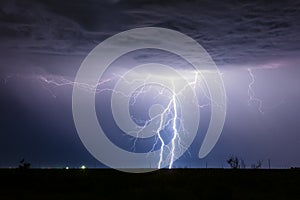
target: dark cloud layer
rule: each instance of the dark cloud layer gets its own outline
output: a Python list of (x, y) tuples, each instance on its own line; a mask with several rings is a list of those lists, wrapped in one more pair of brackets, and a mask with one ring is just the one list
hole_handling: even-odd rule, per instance
[(225, 64), (252, 63), (278, 58), (285, 59), (299, 55), (300, 45), (300, 6), (298, 1), (280, 1), (276, 2), (260, 1), (239, 1), (235, 0), (227, 1), (135, 1), (112, 1), (97, 1), (93, 0), (83, 1), (78, 0), (74, 1), (43, 0), (39, 1), (16, 1), (2, 1), (0, 12), (1, 39), (2, 46), (29, 51), (49, 53), (76, 54), (86, 54), (96, 45), (110, 35), (132, 28), (148, 26), (156, 26), (174, 29), (182, 32), (194, 38), (209, 51), (218, 64)]

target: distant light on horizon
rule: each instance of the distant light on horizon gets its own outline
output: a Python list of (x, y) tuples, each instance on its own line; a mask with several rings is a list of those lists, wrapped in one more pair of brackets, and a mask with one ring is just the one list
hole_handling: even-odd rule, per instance
[(84, 165), (83, 164), (80, 168), (84, 170), (85, 168), (86, 170), (86, 166)]

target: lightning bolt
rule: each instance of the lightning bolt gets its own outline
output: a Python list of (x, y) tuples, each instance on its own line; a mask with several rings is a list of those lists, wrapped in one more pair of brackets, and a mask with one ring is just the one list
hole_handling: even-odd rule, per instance
[[(159, 123), (158, 127), (156, 131), (156, 139), (151, 150), (149, 154), (153, 151), (156, 146), (160, 143), (160, 156), (157, 165), (158, 169), (162, 168), (163, 164), (166, 160), (168, 161), (167, 165), (169, 169), (173, 168), (173, 164), (175, 160), (175, 154), (177, 150), (187, 149), (180, 139), (178, 127), (182, 127), (184, 131), (183, 121), (180, 118), (178, 114), (178, 106), (177, 95), (183, 95), (183, 91), (188, 87), (192, 87), (196, 91), (199, 81), (200, 81), (198, 72), (195, 72), (192, 76), (192, 80), (189, 80), (187, 84), (177, 93), (173, 92), (171, 96), (167, 96), (164, 93), (165, 87), (157, 91), (157, 97), (161, 97), (168, 98), (167, 105), (162, 112), (152, 117), (146, 121), (141, 130), (146, 127), (149, 123), (155, 119), (159, 119)], [(117, 91), (113, 88), (108, 88), (103, 84), (109, 83), (117, 79), (122, 79), (128, 84), (132, 83), (138, 80), (126, 80), (122, 75), (114, 74), (111, 78), (99, 81), (97, 84), (93, 85), (72, 81), (62, 76), (51, 76), (37, 75), (31, 76), (13, 75), (9, 75), (4, 81), (5, 84), (7, 84), (8, 80), (16, 77), (26, 79), (33, 79), (37, 80), (41, 82), (43, 87), (55, 98), (56, 96), (52, 88), (61, 87), (66, 87), (70, 86), (72, 87), (75, 85), (89, 92), (94, 92), (98, 94), (105, 91), (108, 91), (120, 94), (126, 97), (130, 97), (132, 100), (129, 105), (134, 106), (139, 96), (146, 93), (151, 89), (151, 84), (150, 86), (146, 84), (147, 78), (143, 81), (146, 83), (142, 85), (141, 89), (137, 91), (132, 94), (125, 94), (121, 91)], [(168, 132), (171, 146), (167, 144), (164, 139), (162, 133), (166, 128), (171, 127), (171, 131), (169, 133)], [(141, 131), (136, 133), (136, 136), (133, 143), (133, 151), (135, 151), (136, 142), (139, 137)], [(207, 104), (199, 105), (199, 102), (193, 102), (200, 108), (202, 108), (211, 105)], [(199, 88), (204, 91), (200, 86)], [(204, 93), (206, 97), (206, 93), (202, 92)], [(175, 84), (172, 86), (175, 87)]]
[[(168, 151), (170, 151), (170, 160), (168, 164), (169, 164), (169, 169), (171, 169), (173, 165), (175, 153), (175, 139), (180, 136), (178, 136), (177, 123), (176, 124), (178, 115), (177, 111), (176, 94), (173, 94), (171, 99), (166, 108), (160, 115), (160, 124), (157, 130), (157, 134), (158, 138), (161, 143), (160, 152), (160, 158), (158, 164), (158, 168), (160, 169), (162, 165), (164, 152), (164, 150), (166, 147)], [(166, 126), (170, 124), (171, 122), (172, 124), (172, 128), (173, 132), (171, 140), (171, 149), (168, 148), (163, 139), (161, 135), (161, 131), (165, 129)], [(166, 114), (171, 112), (172, 111), (173, 111), (173, 115), (172, 118), (167, 121), (167, 123), (164, 123), (164, 117)]]
[[(181, 93), (188, 87), (192, 87), (196, 93), (196, 91), (199, 81), (199, 73), (195, 72), (193, 76), (194, 77), (192, 81), (188, 81), (188, 82), (177, 94), (175, 93), (172, 94), (172, 98), (170, 98), (168, 105), (160, 115), (160, 124), (157, 133), (158, 138), (161, 143), (160, 150), (160, 158), (158, 164), (158, 168), (161, 168), (164, 159), (163, 154), (164, 156), (164, 150), (166, 149), (170, 152), (169, 155), (169, 160), (168, 167), (170, 170), (173, 166), (173, 164), (175, 159), (175, 155), (176, 147), (178, 147), (181, 149), (187, 149), (181, 141), (180, 138), (178, 130), (178, 121), (183, 125), (183, 120), (178, 118), (178, 107), (176, 97), (178, 95), (182, 95)], [(173, 125), (172, 126), (172, 132), (171, 145), (171, 149), (169, 149), (167, 145), (165, 143), (161, 135), (161, 130), (163, 130), (169, 124)], [(199, 102), (194, 102), (200, 109), (205, 107), (210, 106), (210, 103), (206, 104), (199, 104)], [(172, 113), (172, 117), (165, 123), (162, 123), (165, 121), (164, 116), (168, 113)], [(199, 87), (204, 95), (209, 99), (210, 99), (204, 91), (204, 87)], [(177, 146), (176, 143), (176, 138), (178, 141)], [(153, 147), (153, 149), (156, 144), (158, 143), (156, 142)], [(184, 130), (185, 132), (184, 126), (182, 126)], [(173, 87), (175, 87), (174, 85), (173, 83)]]
[(171, 157), (169, 167), (169, 169), (171, 169), (174, 161), (175, 142), (176, 137), (178, 136), (177, 125), (177, 115), (178, 117), (177, 109), (177, 105), (175, 95), (173, 95), (172, 100), (173, 111), (174, 113), (173, 124), (172, 129), (173, 127), (173, 137), (171, 141), (172, 144), (171, 149)]
[[(162, 112), (154, 116), (149, 120), (147, 120), (145, 124), (139, 132), (137, 132), (133, 146), (133, 150), (135, 150), (136, 141), (137, 141), (139, 133), (152, 121), (157, 118), (159, 118), (159, 125), (156, 131), (156, 138), (157, 138), (150, 152), (154, 150), (159, 141), (161, 143), (160, 148), (160, 155), (159, 160), (157, 166), (159, 170), (162, 166), (165, 158), (164, 155), (165, 151), (169, 152), (168, 158), (167, 158), (169, 161), (168, 165), (170, 170), (172, 168), (175, 157), (176, 144), (175, 141), (179, 138), (179, 134), (177, 128), (178, 114), (178, 110), (176, 97), (177, 93), (173, 93), (166, 107), (167, 108), (164, 108)], [(161, 132), (171, 125), (172, 127), (171, 148), (168, 147), (164, 140)], [(141, 95), (148, 91), (149, 89), (145, 89), (146, 85), (144, 85), (141, 89), (132, 95), (133, 99), (133, 101), (129, 104), (134, 105), (135, 102), (136, 104), (136, 99)], [(163, 92), (164, 88), (162, 90), (158, 91), (158, 95), (163, 96)]]
[(248, 101), (248, 105), (251, 105), (251, 103), (256, 102), (258, 105), (258, 111), (262, 114), (264, 114), (264, 111), (262, 109), (263, 105), (263, 101), (261, 99), (257, 98), (253, 89), (253, 86), (255, 82), (255, 77), (253, 73), (251, 68), (247, 68), (247, 70), (250, 76), (251, 80), (248, 86), (248, 94), (249, 98)]
[[(183, 124), (183, 120), (179, 118), (178, 113), (177, 95), (182, 95), (182, 92), (188, 87), (192, 87), (195, 91), (198, 81), (199, 83), (199, 73), (195, 72), (193, 76), (193, 80), (188, 82), (189, 83), (182, 88), (178, 93), (174, 93), (175, 89), (174, 90), (175, 85), (173, 82), (173, 92), (171, 96), (172, 97), (168, 96), (169, 100), (166, 106), (161, 113), (154, 116), (151, 119), (147, 120), (145, 124), (140, 131), (136, 133), (136, 135), (132, 149), (135, 150), (136, 141), (140, 133), (146, 126), (148, 124), (154, 120), (154, 119), (159, 118), (159, 125), (156, 131), (156, 140), (150, 152), (154, 150), (156, 146), (160, 143), (160, 153), (159, 160), (156, 166), (160, 169), (165, 161), (166, 159), (168, 162), (168, 167), (169, 169), (173, 168), (173, 164), (175, 159), (175, 153), (177, 149), (187, 149), (181, 141), (178, 130), (179, 124)], [(163, 138), (162, 132), (169, 126), (173, 127), (172, 128), (171, 139), (170, 144), (171, 142), (170, 148)], [(133, 99), (129, 104), (134, 105), (139, 96), (147, 92), (149, 88), (145, 89), (146, 85), (143, 85), (141, 89), (134, 93), (133, 92), (132, 99)], [(157, 96), (166, 97), (163, 93), (164, 89), (162, 89), (156, 92), (158, 92)], [(127, 80), (123, 77), (120, 77), (127, 83), (131, 83), (136, 80)], [(208, 106), (210, 104), (199, 105), (199, 102), (194, 102), (201, 108)], [(184, 129), (185, 131), (184, 126), (180, 126)], [(166, 151), (167, 156), (164, 155)]]

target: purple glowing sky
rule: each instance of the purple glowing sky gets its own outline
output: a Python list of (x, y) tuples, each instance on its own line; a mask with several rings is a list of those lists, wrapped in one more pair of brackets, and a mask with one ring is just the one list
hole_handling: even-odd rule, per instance
[[(156, 26), (178, 30), (197, 40), (210, 54), (215, 61), (223, 75), (228, 101), (228, 111), (224, 129), (219, 141), (211, 153), (204, 160), (199, 160), (197, 155), (203, 136), (199, 136), (190, 149), (190, 154), (186, 154), (173, 165), (180, 167), (202, 167), (207, 162), (210, 167), (219, 167), (226, 166), (226, 159), (229, 155), (234, 154), (244, 159), (248, 167), (258, 160), (263, 160), (265, 168), (269, 158), (273, 167), (288, 167), (300, 165), (300, 104), (300, 4), (295, 1), (278, 1), (271, 4), (252, 1), (246, 2), (231, 0), (227, 2), (219, 1), (212, 3), (208, 0), (190, 1), (176, 1), (168, 0), (163, 2), (152, 0), (123, 0), (117, 1), (107, 0), (99, 2), (94, 0), (80, 1), (69, 1), (47, 0), (37, 1), (5, 0), (0, 2), (0, 79), (0, 102), (0, 167), (16, 166), (23, 156), (36, 167), (49, 166), (80, 166), (84, 164), (91, 167), (103, 166), (88, 153), (77, 136), (72, 117), (71, 105), (72, 91), (72, 82), (81, 63), (90, 50), (106, 38), (118, 32), (137, 27)], [(130, 65), (135, 62), (147, 62), (154, 58), (164, 60), (164, 55), (144, 52), (133, 56), (124, 61), (124, 65)]]

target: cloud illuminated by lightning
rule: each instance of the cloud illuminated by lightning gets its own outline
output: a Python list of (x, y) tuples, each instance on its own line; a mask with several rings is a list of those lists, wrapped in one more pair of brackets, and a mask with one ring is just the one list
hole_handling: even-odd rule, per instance
[[(150, 118), (144, 125), (145, 127), (153, 120), (158, 118), (160, 123), (156, 132), (156, 137), (157, 139), (152, 149), (153, 151), (155, 147), (159, 142), (161, 143), (160, 150), (160, 157), (156, 167), (161, 168), (163, 165), (163, 163), (166, 159), (168, 162), (168, 168), (172, 168), (175, 160), (175, 151), (188, 149), (182, 144), (179, 136), (178, 128), (180, 124), (183, 127), (183, 122), (180, 118), (178, 114), (178, 106), (176, 96), (181, 94), (187, 87), (192, 87), (195, 91), (199, 85), (200, 80), (199, 75), (196, 71), (195, 73), (191, 73), (187, 85), (183, 87), (183, 89), (176, 94), (174, 92), (171, 96), (167, 96), (164, 92), (164, 88), (160, 89), (157, 93), (156, 97), (161, 98), (168, 98), (167, 106), (163, 110), (163, 111)], [(96, 85), (91, 85), (84, 83), (78, 83), (70, 80), (62, 76), (57, 76), (33, 75), (27, 76), (15, 74), (13, 75), (8, 75), (4, 80), (5, 84), (9, 80), (15, 78), (20, 78), (34, 80), (41, 82), (42, 87), (49, 91), (52, 97), (56, 97), (55, 93), (52, 88), (63, 87), (73, 87), (75, 84), (84, 90), (98, 94), (102, 92), (107, 91), (118, 93), (127, 97), (129, 96), (121, 91), (117, 91), (113, 88), (105, 87), (105, 84), (113, 81), (119, 79), (123, 79), (123, 75), (113, 74), (113, 77), (99, 81)], [(148, 92), (151, 86), (145, 84), (141, 89), (131, 95), (132, 100), (130, 103), (132, 107), (136, 103), (136, 99), (141, 95)], [(168, 132), (171, 145), (170, 149), (167, 144), (162, 135), (163, 130), (167, 128), (167, 127), (171, 127)], [(137, 132), (133, 146), (133, 152), (135, 149), (136, 142), (139, 137), (139, 132)], [(199, 105), (199, 102), (193, 102), (200, 108), (208, 106), (210, 105), (208, 104)], [(136, 80), (124, 80), (130, 83)], [(199, 87), (201, 90), (203, 89)]]

